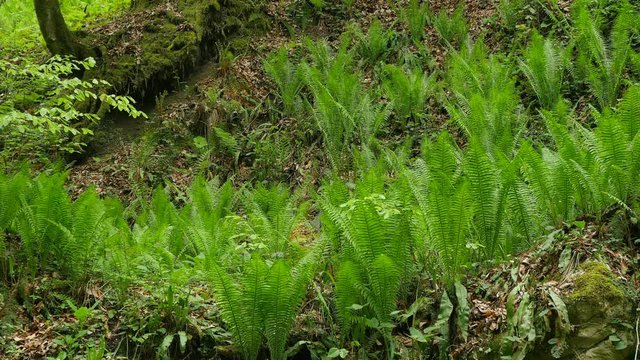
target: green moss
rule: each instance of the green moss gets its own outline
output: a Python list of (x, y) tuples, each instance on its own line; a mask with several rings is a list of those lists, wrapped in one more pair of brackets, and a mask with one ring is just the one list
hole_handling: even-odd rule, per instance
[(175, 2), (176, 11), (163, 10), (145, 13), (146, 8), (153, 8), (161, 1), (155, 0), (147, 0), (139, 3), (136, 11), (142, 11), (140, 17), (145, 24), (138, 23), (134, 33), (141, 32), (141, 36), (130, 37), (132, 30), (127, 26), (109, 35), (104, 36), (98, 33), (88, 34), (87, 42), (96, 45), (104, 56), (101, 65), (85, 74), (89, 79), (98, 78), (108, 81), (113, 87), (112, 91), (132, 96), (139, 100), (152, 101), (154, 96), (164, 90), (174, 88), (179, 85), (177, 80), (185, 77), (200, 63), (207, 59), (215, 58), (220, 42), (227, 42), (242, 29), (259, 13), (251, 2), (236, 0), (183, 0)]
[(591, 261), (583, 264), (580, 269), (585, 272), (575, 279), (575, 290), (569, 296), (569, 300), (573, 302), (585, 302), (593, 304), (613, 303), (617, 303), (624, 300), (624, 293), (620, 286), (616, 283), (614, 275), (605, 263), (597, 261)]

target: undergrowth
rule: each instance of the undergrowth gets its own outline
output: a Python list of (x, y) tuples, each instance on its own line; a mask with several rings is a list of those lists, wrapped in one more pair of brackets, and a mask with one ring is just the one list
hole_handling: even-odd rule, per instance
[[(586, 221), (606, 233), (615, 213), (627, 227), (617, 236), (631, 243), (640, 194), (640, 86), (637, 79), (638, 10), (623, 0), (607, 21), (588, 2), (575, 2), (569, 31), (558, 37), (555, 32), (530, 31), (526, 42), (508, 53), (498, 51), (474, 31), (463, 10), (433, 12), (418, 1), (411, 1), (395, 23), (374, 18), (366, 28), (348, 22), (344, 33), (332, 40), (307, 38), (271, 51), (259, 60), (274, 91), (256, 106), (225, 98), (224, 89), (208, 89), (206, 103), (213, 111), (205, 132), (190, 140), (193, 160), (200, 174), (180, 196), (159, 180), (132, 204), (100, 195), (92, 188), (72, 198), (65, 187), (67, 173), (53, 170), (5, 172), (0, 175), (0, 277), (23, 304), (30, 304), (30, 285), (45, 277), (55, 278), (58, 288), (77, 289), (98, 281), (108, 293), (102, 300), (135, 307), (138, 296), (160, 299), (158, 307), (142, 315), (148, 322), (133, 325), (134, 310), (123, 315), (128, 321), (122, 336), (128, 349), (101, 346), (128, 356), (186, 357), (193, 353), (222, 357), (286, 359), (297, 354), (306, 358), (444, 358), (469, 338), (472, 313), (467, 281), (481, 266), (500, 264)], [(508, 321), (500, 330), (507, 335), (490, 355), (521, 359), (553, 332), (564, 339), (570, 327), (561, 296), (546, 289), (553, 312), (546, 311), (543, 321), (558, 321), (537, 334), (532, 322), (534, 304), (523, 284), (505, 292)], [(292, 4), (308, 12), (309, 24), (320, 23), (330, 14), (348, 15), (355, 10), (353, 1)], [(92, 315), (98, 300), (87, 301), (80, 292), (67, 291), (66, 299), (80, 327), (98, 323)], [(500, 1), (497, 15), (508, 29), (520, 25), (523, 15), (514, 9), (519, 1)], [(278, 182), (285, 167), (302, 172), (319, 169), (305, 185), (294, 188)], [(436, 62), (423, 40), (437, 39), (441, 57)], [(247, 167), (254, 171), (252, 181), (238, 183), (234, 177)], [(37, 316), (40, 308), (24, 305), (31, 316)], [(565, 348), (557, 344), (550, 352), (561, 355)]]

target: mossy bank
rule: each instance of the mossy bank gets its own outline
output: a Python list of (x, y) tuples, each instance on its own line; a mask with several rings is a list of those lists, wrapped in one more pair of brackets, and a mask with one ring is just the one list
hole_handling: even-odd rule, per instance
[(107, 80), (117, 93), (131, 96), (139, 100), (152, 100), (160, 92), (177, 88), (181, 81), (199, 65), (207, 61), (215, 60), (219, 49), (234, 35), (252, 24), (245, 18), (253, 15), (254, 21), (260, 21), (259, 10), (249, 1), (225, 0), (218, 1), (198, 0), (164, 2), (150, 1), (139, 3), (134, 11), (129, 12), (110, 23), (80, 34), (84, 37), (83, 41), (91, 44), (101, 56), (99, 66), (84, 74), (88, 78), (99, 78)]

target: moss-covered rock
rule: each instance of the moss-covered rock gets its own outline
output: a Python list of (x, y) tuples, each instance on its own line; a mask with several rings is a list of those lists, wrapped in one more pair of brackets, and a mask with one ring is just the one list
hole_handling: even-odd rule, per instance
[[(605, 359), (618, 360), (628, 359), (633, 351), (634, 336), (630, 327), (622, 324), (632, 324), (635, 320), (632, 303), (625, 293), (624, 285), (617, 280), (615, 275), (605, 263), (598, 261), (590, 261), (581, 265), (578, 270), (573, 276), (573, 287), (563, 297), (573, 330), (566, 340), (567, 347), (562, 352), (560, 359), (575, 359), (588, 360)], [(533, 359), (552, 359), (550, 345), (542, 343), (526, 358)]]
[(574, 304), (583, 303), (596, 304), (613, 303), (617, 304), (625, 301), (624, 295), (624, 291), (616, 281), (613, 274), (606, 264), (598, 261), (590, 261), (582, 265), (580, 269), (581, 273), (574, 279), (574, 290), (569, 294), (568, 298), (569, 302)]
[[(608, 266), (602, 262), (596, 261), (590, 261), (582, 265), (579, 272), (574, 281), (574, 288), (567, 296), (566, 301), (571, 323), (574, 327), (574, 332), (569, 339), (570, 353), (581, 354), (579, 358), (584, 359), (626, 359), (631, 353), (631, 347), (633, 335), (630, 330), (616, 325), (622, 323), (634, 323), (632, 304), (625, 295), (624, 289)], [(629, 344), (623, 349), (617, 350), (616, 346), (623, 347), (624, 343)], [(614, 343), (610, 338), (621, 340)]]

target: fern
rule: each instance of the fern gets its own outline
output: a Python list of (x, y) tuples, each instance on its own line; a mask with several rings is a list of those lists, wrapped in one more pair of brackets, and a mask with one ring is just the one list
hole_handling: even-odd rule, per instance
[(423, 248), (437, 253), (436, 267), (432, 269), (434, 278), (443, 279), (448, 286), (452, 286), (461, 275), (461, 271), (469, 256), (466, 245), (470, 232), (472, 213), (469, 185), (460, 172), (460, 155), (452, 143), (452, 138), (444, 131), (434, 143), (426, 142), (423, 146), (424, 159), (418, 159), (411, 170), (405, 171), (405, 176), (413, 197), (419, 210), (416, 215), (425, 228), (424, 232), (414, 233), (420, 237), (415, 240), (424, 244)]
[(194, 255), (195, 251), (186, 241), (182, 224), (179, 219), (180, 215), (174, 204), (172, 202), (165, 189), (158, 187), (154, 193), (150, 206), (145, 213), (140, 215), (135, 224), (143, 230), (156, 231), (162, 234), (161, 238), (153, 244), (154, 248), (160, 246), (165, 249), (174, 256), (179, 258), (188, 255)]
[(65, 270), (63, 273), (69, 276), (72, 280), (78, 280), (83, 277), (91, 274), (92, 266), (92, 261), (111, 231), (105, 219), (106, 212), (104, 204), (100, 200), (97, 194), (93, 191), (85, 191), (74, 203), (72, 207), (72, 225), (68, 227), (55, 221), (54, 225), (61, 231), (59, 243), (57, 247), (56, 256)]
[(527, 78), (539, 101), (543, 108), (552, 109), (562, 97), (562, 89), (564, 77), (564, 72), (568, 65), (568, 52), (555, 43), (550, 39), (544, 39), (540, 34), (534, 34), (524, 55), (525, 60), (520, 62), (520, 67)]
[(628, 142), (625, 137), (624, 129), (622, 125), (614, 115), (603, 114), (597, 118), (598, 126), (594, 132), (596, 143), (595, 148), (591, 149), (601, 164), (606, 166), (606, 176), (610, 180), (613, 187), (611, 191), (618, 199), (625, 199), (628, 197), (628, 186), (627, 182), (630, 170), (629, 166), (631, 158), (631, 149)]
[(432, 18), (432, 22), (436, 30), (445, 44), (449, 46), (463, 44), (468, 36), (469, 28), (464, 15), (464, 7), (459, 7), (450, 15), (446, 9), (442, 9), (437, 15)]
[(500, 186), (496, 166), (485, 151), (482, 145), (473, 139), (465, 155), (464, 171), (469, 181), (469, 185), (475, 209), (474, 213), (476, 236), (483, 245), (486, 255), (488, 259), (494, 258), (498, 245), (499, 238), (502, 233), (502, 225), (504, 210), (504, 190)]
[(242, 352), (245, 359), (256, 359), (265, 338), (273, 359), (285, 359), (286, 342), (303, 297), (314, 272), (318, 255), (312, 251), (308, 256), (302, 259), (292, 268), (283, 260), (278, 260), (270, 266), (256, 255), (251, 259), (238, 276), (239, 280), (235, 281), (225, 270), (216, 263), (216, 259), (207, 259), (209, 277), (224, 321), (229, 326), (237, 345)]
[(487, 47), (483, 41), (479, 40), (473, 43), (469, 42), (465, 44), (460, 51), (452, 52), (447, 63), (447, 70), (446, 74), (449, 85), (456, 96), (468, 98), (474, 93), (488, 94), (492, 91), (513, 87), (512, 71), (511, 64), (505, 59), (499, 55), (489, 54)]
[(6, 233), (14, 230), (13, 224), (21, 206), (21, 201), (26, 195), (29, 190), (31, 183), (25, 172), (20, 172), (15, 175), (10, 177), (0, 173), (0, 257), (4, 260), (0, 260), (0, 269), (3, 275), (8, 275), (9, 258), (7, 252)]
[[(407, 212), (400, 208), (397, 202), (382, 195), (370, 192), (380, 188), (373, 171), (371, 180), (358, 181), (356, 196), (342, 205), (337, 206), (326, 200), (322, 202), (322, 207), (327, 216), (328, 226), (339, 230), (333, 235), (338, 237), (335, 241), (340, 243), (340, 261), (336, 278), (336, 297), (337, 313), (344, 330), (360, 341), (363, 341), (364, 318), (376, 318), (380, 324), (391, 324), (391, 312), (395, 310), (397, 298), (404, 278), (409, 270), (405, 267), (410, 257), (412, 245), (409, 240)], [(388, 345), (392, 349), (389, 330), (386, 325), (379, 328)]]
[(210, 141), (214, 150), (222, 152), (237, 158), (239, 151), (239, 146), (238, 142), (234, 136), (230, 133), (223, 129), (218, 127), (214, 127), (213, 131), (210, 135)]
[(369, 96), (370, 95), (364, 95), (357, 110), (356, 118), (353, 120), (357, 123), (356, 132), (360, 144), (365, 148), (370, 149), (377, 144), (377, 136), (388, 122), (391, 115), (391, 106), (375, 105)]
[(267, 306), (265, 316), (265, 335), (272, 359), (286, 359), (285, 350), (288, 336), (291, 330), (303, 299), (307, 292), (307, 287), (314, 274), (318, 259), (317, 251), (312, 251), (302, 259), (292, 268), (283, 261), (279, 261), (272, 265), (265, 286), (264, 299)]
[(487, 54), (486, 48), (482, 42), (478, 42), (471, 47), (464, 48), (459, 52), (453, 52), (449, 60), (449, 70), (447, 74), (452, 94), (451, 98), (446, 102), (446, 107), (452, 119), (465, 133), (469, 139), (478, 138), (490, 154), (503, 154), (510, 158), (516, 147), (518, 139), (517, 135), (522, 131), (524, 124), (520, 109), (520, 100), (517, 95), (509, 64), (499, 57)]
[(31, 274), (35, 275), (40, 267), (45, 266), (52, 261), (51, 255), (59, 248), (59, 239), (60, 235), (53, 223), (57, 223), (69, 227), (71, 222), (71, 203), (63, 185), (67, 174), (63, 173), (51, 176), (41, 175), (34, 181), (34, 189), (20, 199), (21, 207), (15, 219), (16, 230), (22, 241), (25, 259)]
[(455, 189), (449, 189), (436, 182), (431, 182), (429, 189), (429, 195), (427, 199), (430, 205), (426, 209), (426, 222), (429, 234), (428, 240), (435, 249), (439, 252), (443, 266), (445, 283), (450, 286), (461, 276), (461, 271), (467, 260), (466, 240), (469, 235), (469, 228), (472, 213), (467, 205), (470, 201), (468, 183), (463, 180)]
[(232, 244), (230, 238), (238, 233), (240, 225), (231, 210), (235, 200), (235, 194), (230, 181), (222, 184), (216, 179), (207, 183), (203, 177), (197, 177), (189, 190), (189, 202), (182, 210), (176, 225), (180, 225), (184, 230), (185, 241), (189, 243), (195, 254), (205, 254), (212, 257), (217, 257), (219, 262), (223, 264), (230, 260), (230, 248)]
[(351, 333), (354, 338), (363, 338), (363, 325), (366, 319), (363, 315), (360, 314), (359, 307), (361, 306), (363, 289), (367, 286), (363, 282), (364, 275), (362, 273), (362, 269), (353, 261), (346, 260), (341, 263), (335, 277), (336, 308), (337, 317), (342, 329), (347, 333)]
[(591, 16), (585, 2), (578, 2), (574, 9), (574, 21), (575, 35), (578, 52), (578, 63), (581, 73), (591, 89), (592, 94), (596, 97), (601, 110), (614, 105), (618, 97), (623, 75), (632, 53), (631, 42), (631, 32), (638, 17), (628, 2), (624, 2), (622, 8), (615, 20), (608, 40), (599, 29), (599, 22)]
[(208, 264), (210, 271), (209, 278), (213, 285), (213, 289), (224, 321), (230, 328), (237, 346), (245, 359), (256, 359), (262, 342), (261, 323), (261, 314), (259, 310), (259, 284), (264, 284), (263, 280), (266, 275), (265, 264), (258, 260), (253, 260), (249, 266), (254, 268), (248, 271), (242, 285), (235, 283), (226, 271), (213, 261)]
[(390, 99), (396, 115), (402, 124), (406, 124), (407, 119), (417, 120), (423, 117), (427, 99), (434, 91), (434, 82), (432, 77), (428, 77), (419, 69), (414, 69), (407, 73), (400, 68), (392, 65), (387, 65), (384, 70), (386, 75), (383, 84), (386, 96)]
[(511, 29), (515, 29), (516, 24), (520, 19), (522, 15), (521, 13), (526, 3), (524, 0), (497, 0), (497, 7), (498, 13), (503, 24), (506, 28)]
[(26, 196), (30, 186), (31, 182), (26, 173), (20, 172), (12, 176), (7, 176), (0, 174), (0, 232), (10, 231), (14, 220), (20, 208), (20, 199)]
[(421, 3), (420, 0), (411, 0), (407, 8), (402, 11), (403, 18), (407, 25), (412, 39), (415, 43), (419, 43), (424, 38), (425, 28), (429, 19), (429, 11), (428, 4), (425, 2)]
[(640, 85), (633, 85), (625, 93), (620, 103), (619, 102), (617, 113), (621, 123), (626, 133), (626, 137), (627, 141), (632, 141), (640, 131)]
[(279, 90), (279, 95), (284, 107), (284, 111), (287, 115), (292, 116), (296, 115), (300, 105), (300, 101), (299, 94), (303, 84), (303, 80), (299, 72), (291, 62), (285, 48), (281, 49), (267, 58), (264, 63), (264, 68), (266, 72), (276, 84)]
[(345, 168), (345, 154), (353, 138), (355, 130), (358, 125), (357, 115), (362, 105), (364, 94), (357, 75), (351, 72), (350, 67), (352, 60), (352, 55), (343, 46), (334, 57), (329, 49), (323, 46), (318, 46), (313, 49), (316, 64), (312, 67), (308, 65), (304, 65), (306, 82), (313, 95), (313, 111), (317, 126), (323, 136), (324, 144), (327, 150), (328, 157), (334, 169), (341, 170)]
[(505, 216), (509, 226), (505, 234), (505, 241), (504, 245), (505, 253), (511, 254), (531, 246), (542, 228), (542, 222), (537, 212), (535, 198), (527, 184), (519, 176), (520, 159), (517, 159), (503, 167), (502, 176), (502, 188), (504, 189), (506, 206), (505, 207), (506, 214)]
[(386, 56), (390, 50), (393, 39), (396, 35), (392, 29), (385, 29), (380, 20), (374, 18), (365, 35), (360, 28), (355, 27), (353, 31), (358, 42), (356, 47), (357, 51), (361, 58), (366, 60), (370, 66), (374, 66), (379, 62), (385, 60)]
[(267, 250), (272, 254), (282, 256), (291, 252), (289, 240), (296, 226), (300, 225), (301, 221), (305, 217), (307, 207), (305, 203), (300, 206), (296, 206), (297, 196), (291, 196), (288, 190), (282, 186), (276, 186), (271, 189), (259, 186), (252, 191), (247, 191), (244, 200), (245, 207), (247, 210), (249, 219), (248, 223), (255, 235), (267, 246)]
[(556, 154), (547, 149), (543, 149), (542, 154), (540, 154), (534, 150), (526, 143), (521, 150), (523, 157), (523, 169), (524, 176), (530, 186), (537, 203), (539, 212), (546, 215), (546, 218), (555, 226), (559, 228), (564, 222), (573, 220), (574, 212), (574, 206), (576, 199), (569, 172), (562, 159)]
[(506, 88), (501, 90), (495, 89), (489, 94), (483, 95), (479, 93), (473, 95), (469, 98), (460, 98), (455, 105), (451, 102), (446, 108), (456, 123), (465, 133), (469, 139), (476, 139), (481, 142), (487, 152), (493, 155), (501, 154), (512, 156), (518, 140), (517, 134), (521, 131), (524, 124), (518, 110), (519, 106), (518, 99), (512, 88)]

